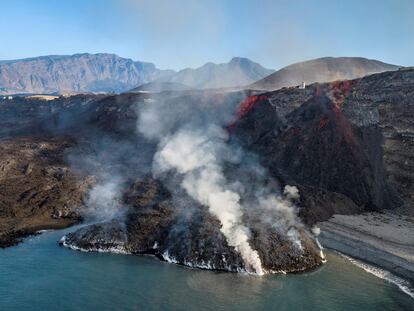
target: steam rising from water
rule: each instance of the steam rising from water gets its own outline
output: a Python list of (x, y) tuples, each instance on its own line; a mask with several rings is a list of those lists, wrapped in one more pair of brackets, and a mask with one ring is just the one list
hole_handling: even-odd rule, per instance
[[(299, 199), (298, 188), (286, 185), (283, 198), (277, 185), (268, 185), (269, 178), (264, 169), (257, 161), (249, 159), (248, 164), (240, 165), (241, 159), (246, 155), (240, 148), (228, 143), (229, 137), (224, 128), (233, 118), (234, 106), (230, 109), (225, 104), (212, 107), (204, 104), (190, 103), (167, 104), (162, 100), (139, 107), (137, 130), (149, 139), (155, 141), (158, 145), (153, 162), (153, 174), (158, 178), (175, 176), (176, 182), (195, 200), (208, 208), (210, 213), (221, 222), (221, 231), (226, 238), (228, 244), (241, 254), (247, 272), (261, 275), (265, 272), (258, 252), (251, 244), (251, 231), (246, 223), (250, 216), (287, 237), (298, 250), (302, 251), (300, 236), (297, 228), (301, 226), (296, 214), (296, 209), (292, 201)], [(229, 165), (236, 172), (227, 177)]]
[(205, 132), (184, 128), (162, 140), (161, 147), (155, 157), (155, 167), (160, 172), (174, 170), (183, 175), (182, 186), (190, 196), (202, 204), (209, 207), (209, 211), (221, 221), (221, 231), (226, 238), (229, 245), (234, 247), (241, 255), (246, 265), (247, 270), (262, 275), (263, 271), (259, 254), (249, 245), (250, 230), (242, 224), (243, 211), (240, 205), (240, 198), (239, 194), (231, 190), (223, 173), (219, 151), (225, 149), (226, 134), (220, 127), (210, 126)]
[(121, 200), (120, 195), (121, 195), (119, 182), (115, 179), (111, 179), (97, 184), (89, 191), (89, 195), (86, 204), (86, 216), (91, 220), (99, 222), (113, 219), (122, 215), (121, 210)]

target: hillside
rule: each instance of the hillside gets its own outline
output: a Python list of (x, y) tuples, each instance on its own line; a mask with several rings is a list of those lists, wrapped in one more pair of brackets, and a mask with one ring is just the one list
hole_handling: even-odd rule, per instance
[(308, 84), (316, 82), (328, 82), (338, 80), (353, 79), (362, 77), (371, 74), (380, 72), (397, 70), (399, 66), (388, 64), (375, 60), (357, 57), (326, 57), (307, 61), (293, 64), (283, 68), (264, 78), (252, 84), (250, 87), (254, 89), (269, 90), (276, 90), (285, 87), (297, 86), (304, 82)]

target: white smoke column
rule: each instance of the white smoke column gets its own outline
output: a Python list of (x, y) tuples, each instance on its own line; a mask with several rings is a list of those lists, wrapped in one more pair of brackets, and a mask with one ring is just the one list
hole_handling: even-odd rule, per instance
[(299, 193), (299, 192), (298, 188), (294, 186), (286, 185), (284, 189), (284, 194), (288, 200), (298, 200), (300, 198)]
[(319, 236), (321, 231), (319, 227), (315, 226), (311, 228), (311, 230), (315, 237), (315, 240), (320, 250), (320, 257), (322, 258), (323, 262), (326, 262), (326, 260), (325, 256), (323, 252), (323, 248), (318, 239), (318, 235)]
[(264, 195), (259, 193), (257, 197), (259, 205), (258, 209), (262, 211), (262, 222), (266, 222), (276, 229), (280, 232), (286, 235), (299, 250), (303, 250), (300, 237), (300, 234), (297, 230), (297, 226), (300, 226), (300, 221), (297, 216), (297, 211), (296, 207), (292, 202), (292, 200), (299, 200), (299, 190), (294, 186), (286, 185), (283, 191), (284, 197), (272, 193)]
[(321, 231), (319, 227), (315, 226), (311, 228), (311, 230), (315, 237), (316, 237), (320, 235), (320, 231)]
[(254, 272), (259, 275), (264, 274), (258, 253), (249, 245), (250, 230), (242, 224), (243, 211), (241, 207), (239, 194), (229, 189), (221, 167), (221, 155), (225, 147), (226, 134), (220, 127), (212, 125), (204, 131), (199, 129), (183, 128), (172, 135), (165, 137), (161, 142), (154, 160), (154, 170), (158, 173), (174, 170), (183, 175), (182, 186), (190, 196), (202, 204), (208, 207), (210, 212), (221, 221), (221, 231), (226, 238), (229, 245), (234, 247), (240, 254), (248, 272)]
[(86, 204), (86, 216), (90, 218), (95, 221), (101, 222), (102, 221), (107, 221), (121, 216), (121, 201), (120, 197), (119, 182), (118, 180), (112, 180), (99, 183), (90, 190), (88, 198)]
[[(153, 170), (155, 177), (162, 179), (164, 174), (170, 172), (179, 173), (181, 182), (181, 187), (194, 199), (209, 208), (209, 212), (221, 222), (221, 230), (229, 245), (234, 247), (240, 254), (248, 272), (264, 273), (258, 252), (251, 247), (249, 240), (251, 232), (243, 223), (244, 218), (257, 217), (262, 223), (272, 227), (275, 231), (286, 237), (301, 251), (303, 250), (301, 243), (301, 234), (298, 230), (303, 227), (297, 216), (297, 209), (294, 202), (299, 199), (299, 192), (296, 187), (287, 185), (281, 192), (277, 186), (266, 186), (268, 179), (267, 171), (250, 155), (246, 155), (244, 151), (228, 143), (228, 133), (222, 128), (234, 119), (234, 107), (223, 105), (214, 106), (202, 104), (192, 100), (172, 101), (157, 99), (150, 104), (145, 103), (136, 107), (139, 117), (137, 125), (138, 132), (157, 144), (157, 151), (154, 157)], [(224, 174), (223, 169), (225, 163), (240, 164), (245, 159), (249, 160), (227, 180)]]

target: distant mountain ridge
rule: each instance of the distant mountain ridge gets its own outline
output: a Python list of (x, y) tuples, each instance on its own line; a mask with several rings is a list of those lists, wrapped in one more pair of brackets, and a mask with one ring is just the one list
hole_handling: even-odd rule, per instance
[(118, 93), (134, 90), (144, 85), (147, 91), (180, 90), (188, 88), (192, 89), (237, 88), (245, 87), (264, 90), (274, 90), (284, 87), (300, 85), (303, 81), (308, 83), (358, 78), (369, 74), (398, 69), (398, 66), (358, 57), (327, 57), (293, 64), (276, 71), (265, 68), (247, 58), (237, 57), (232, 58), (228, 63), (217, 64), (210, 62), (198, 68), (188, 68), (178, 71), (158, 69), (154, 64), (120, 57), (114, 54), (101, 53), (97, 54), (85, 54), (43, 56), (17, 60), (6, 60), (0, 61), (0, 95), (15, 94), (51, 94), (74, 93)]
[(51, 55), (18, 60), (0, 61), (0, 94), (33, 93), (49, 94), (50, 93), (71, 93), (94, 92), (121, 92), (152, 81), (158, 78), (172, 74), (174, 71), (157, 69), (154, 64), (150, 63), (135, 61), (112, 54), (93, 54), (83, 53), (85, 54), (65, 55)]
[(376, 60), (368, 59), (360, 57), (326, 57), (297, 63), (287, 66), (260, 80), (249, 86), (254, 89), (270, 90), (276, 90), (285, 87), (297, 86), (304, 82), (308, 84), (316, 82), (328, 82), (336, 80), (355, 79), (371, 74), (396, 70), (401, 67)]
[(162, 91), (164, 87), (170, 88), (174, 85), (176, 89), (180, 85), (201, 89), (212, 88), (238, 87), (247, 85), (265, 77), (275, 71), (266, 68), (246, 58), (235, 57), (229, 63), (215, 64), (210, 62), (198, 68), (193, 69), (189, 68), (177, 72), (172, 70), (160, 70), (153, 64), (120, 57), (114, 54), (103, 53), (95, 54), (84, 53), (71, 55), (50, 55), (17, 60), (6, 60), (0, 61), (0, 94), (35, 94), (68, 93), (93, 93), (124, 92), (152, 82), (156, 83), (156, 91)]
[(265, 68), (259, 64), (247, 58), (238, 57), (234, 57), (227, 63), (216, 64), (211, 62), (209, 62), (198, 68), (187, 68), (169, 76), (159, 78), (156, 82), (170, 82), (183, 84), (197, 89), (220, 88), (239, 87), (248, 85), (273, 73), (275, 70)]

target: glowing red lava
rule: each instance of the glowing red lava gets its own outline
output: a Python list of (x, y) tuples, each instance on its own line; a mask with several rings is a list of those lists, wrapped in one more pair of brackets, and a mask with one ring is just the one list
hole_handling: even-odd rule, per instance
[(233, 131), (235, 126), (236, 122), (249, 112), (253, 107), (257, 103), (268, 99), (269, 98), (265, 95), (253, 95), (245, 98), (241, 101), (236, 110), (235, 115), (235, 119), (227, 128), (230, 133)]

